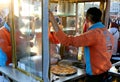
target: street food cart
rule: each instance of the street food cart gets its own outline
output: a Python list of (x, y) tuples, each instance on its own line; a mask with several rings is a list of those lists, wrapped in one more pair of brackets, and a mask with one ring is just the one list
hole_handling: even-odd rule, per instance
[[(13, 63), (9, 66), (4, 67), (0, 67), (0, 72), (7, 76), (8, 77), (13, 81), (24, 82), (53, 82), (62, 82), (66, 81), (70, 82), (75, 81), (75, 82), (79, 79), (84, 77), (85, 75), (84, 64), (79, 60), (81, 60), (80, 55), (84, 53), (83, 52), (81, 46), (79, 49), (74, 47), (70, 46), (66, 48), (62, 45), (58, 43), (56, 44), (50, 42), (49, 37), (48, 38), (49, 33), (54, 33), (54, 31), (50, 29), (49, 31), (49, 10), (53, 12), (55, 16), (58, 21), (58, 23), (63, 25), (63, 30), (68, 34), (74, 35), (83, 33), (83, 27), (82, 27), (84, 22), (86, 9), (90, 7), (95, 6), (99, 7), (102, 11), (103, 13), (102, 20), (105, 25), (107, 25), (109, 6), (109, 0), (10, 0), (9, 4), (10, 12), (8, 19), (10, 23), (11, 31), (12, 52), (13, 56)], [(54, 53), (56, 58), (56, 54), (60, 55), (60, 59), (53, 63), (51, 63), (51, 58), (53, 48), (54, 49), (58, 52)], [(54, 70), (58, 67), (58, 69), (68, 69), (74, 71), (70, 73), (63, 73), (61, 74), (62, 71), (58, 73), (54, 72)], [(59, 68), (58, 64), (62, 66), (64, 68)], [(64, 67), (63, 64), (64, 65), (68, 66), (68, 68)], [(87, 5), (89, 3), (92, 5)]]

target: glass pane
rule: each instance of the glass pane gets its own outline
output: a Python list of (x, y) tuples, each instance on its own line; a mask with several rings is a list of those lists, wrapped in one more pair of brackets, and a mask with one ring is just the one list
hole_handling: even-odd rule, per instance
[(15, 22), (15, 29), (16, 45), (16, 50), (17, 62), (18, 68), (20, 68), (26, 71), (39, 77), (42, 77), (42, 18), (41, 20), (42, 16), (42, 4), (41, 0), (14, 0), (15, 2), (15, 9), (14, 7), (15, 13), (14, 12), (15, 16), (14, 18)]
[[(67, 34), (71, 35), (75, 35), (76, 33), (76, 20), (75, 9), (76, 5), (74, 3), (66, 1), (64, 2), (66, 3), (62, 3), (65, 1), (62, 1), (58, 0), (60, 1), (57, 3), (50, 3), (50, 9), (54, 14), (55, 18), (57, 22), (61, 27), (63, 31)], [(66, 47), (61, 44), (59, 44), (59, 41), (57, 42), (58, 39), (55, 37), (54, 33), (54, 29), (51, 28), (53, 27), (49, 25), (50, 31), (49, 35), (50, 49), (51, 64), (56, 64), (54, 63), (58, 62), (60, 56), (63, 60), (64, 59), (77, 60), (78, 49), (77, 48), (72, 46), (68, 46)], [(74, 6), (74, 8), (70, 9), (69, 8), (71, 7)], [(60, 9), (64, 8), (63, 9), (63, 10)]]
[(57, 14), (63, 16), (68, 16), (75, 15), (75, 4), (70, 0), (58, 0), (58, 5), (57, 10), (58, 8)]

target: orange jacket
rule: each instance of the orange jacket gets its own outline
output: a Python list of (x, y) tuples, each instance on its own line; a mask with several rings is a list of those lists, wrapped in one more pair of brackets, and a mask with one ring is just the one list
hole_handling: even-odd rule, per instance
[(49, 32), (49, 41), (54, 44), (58, 44), (59, 42), (56, 36), (55, 37), (55, 32)]
[(4, 26), (0, 28), (0, 48), (2, 48), (2, 49), (7, 55), (7, 65), (12, 62), (12, 49), (10, 35), (10, 33)]
[[(85, 55), (85, 60), (88, 57), (90, 58), (90, 61), (87, 60), (85, 61), (89, 63), (90, 63), (92, 72), (92, 75), (97, 75), (105, 72), (111, 68), (111, 64), (110, 59), (112, 54), (113, 44), (114, 42), (113, 37), (107, 30), (107, 28), (97, 28), (93, 30), (90, 30), (79, 36), (68, 36), (63, 32), (60, 30), (57, 32), (56, 31), (56, 35), (61, 43), (66, 46), (72, 45), (73, 46), (77, 47), (84, 46), (88, 46), (90, 51), (90, 56), (87, 55), (87, 57)], [(86, 67), (88, 65), (86, 62)]]

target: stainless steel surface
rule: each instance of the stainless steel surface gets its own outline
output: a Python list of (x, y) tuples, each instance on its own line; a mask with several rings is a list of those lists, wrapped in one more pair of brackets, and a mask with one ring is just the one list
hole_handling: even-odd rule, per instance
[(112, 64), (112, 66), (108, 72), (109, 74), (113, 76), (117, 76), (120, 77), (119, 66), (120, 68), (120, 61), (117, 62)]
[(120, 67), (120, 61), (117, 62), (112, 64), (112, 66), (118, 66), (119, 65)]
[(22, 82), (40, 82), (38, 81), (37, 81), (30, 76), (28, 76), (24, 74), (16, 69), (13, 68), (9, 66), (4, 66), (6, 67), (0, 67), (0, 72), (4, 74), (8, 77), (12, 79), (13, 81)]
[(69, 76), (57, 76), (53, 74), (51, 74), (51, 82), (54, 80), (54, 82), (63, 82), (71, 79), (80, 78), (81, 76), (81, 78), (85, 76), (85, 70), (83, 69), (77, 68), (77, 73), (73, 75)]

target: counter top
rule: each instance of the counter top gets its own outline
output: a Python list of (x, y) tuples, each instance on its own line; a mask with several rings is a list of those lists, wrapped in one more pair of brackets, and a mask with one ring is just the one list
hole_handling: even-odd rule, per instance
[(4, 66), (6, 67), (0, 67), (0, 72), (2, 73), (14, 81), (21, 82), (40, 82), (38, 81), (37, 81), (30, 76), (28, 76), (21, 72), (16, 69), (9, 66)]

